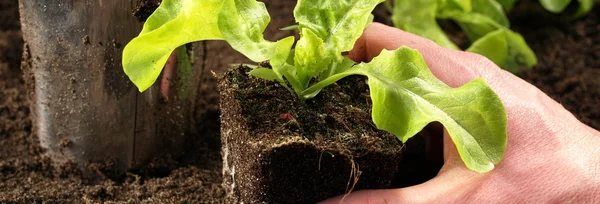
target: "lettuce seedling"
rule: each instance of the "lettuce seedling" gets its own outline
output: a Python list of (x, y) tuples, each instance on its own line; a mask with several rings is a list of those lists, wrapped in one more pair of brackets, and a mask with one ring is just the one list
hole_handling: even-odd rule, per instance
[(349, 51), (372, 19), (371, 12), (382, 0), (299, 0), (293, 13), (298, 25), (290, 27), (299, 30), (301, 36), (298, 41), (292, 36), (273, 42), (264, 39), (263, 32), (271, 19), (263, 3), (252, 0), (164, 0), (155, 13), (151, 15), (141, 34), (125, 47), (123, 58), (125, 72), (142, 92), (155, 81), (171, 52), (176, 48), (190, 42), (202, 40), (225, 40), (236, 50), (242, 53), (255, 62), (269, 61), (272, 68), (256, 67), (248, 74), (268, 80), (278, 81), (293, 94), (304, 100), (311, 99), (325, 87), (347, 76), (362, 75), (367, 77), (372, 101), (372, 118), (377, 128), (393, 133), (404, 143), (430, 123), (436, 121), (444, 125), (456, 146), (460, 156), (468, 168), (478, 172), (488, 172), (503, 159), (507, 138), (507, 121), (505, 109), (501, 101), (483, 79), (476, 79), (459, 88), (451, 88), (436, 78), (429, 70), (423, 58), (418, 51), (404, 46), (395, 50), (385, 50), (370, 62), (356, 64), (342, 54)]
[[(518, 0), (396, 0), (392, 9), (394, 26), (404, 30), (427, 38), (432, 40), (441, 46), (453, 49), (459, 49), (446, 35), (437, 23), (436, 19), (450, 19), (457, 23), (465, 33), (472, 43), (466, 51), (480, 54), (488, 58), (499, 66), (514, 73), (518, 72), (521, 67), (532, 67), (538, 62), (534, 53), (527, 44), (521, 35), (509, 29), (510, 24), (504, 11), (510, 11)], [(553, 13), (564, 13), (571, 19), (580, 17), (590, 12), (595, 0), (540, 0), (541, 5), (547, 10)]]
[[(539, 0), (542, 6), (548, 11), (556, 14), (560, 13), (564, 13), (568, 16), (572, 18), (577, 18), (582, 16), (590, 12), (594, 4), (594, 0), (579, 0), (575, 1), (569, 0)], [(495, 0), (500, 4), (501, 4), (505, 11), (510, 11), (513, 7), (517, 0)]]
[(565, 14), (572, 18), (577, 18), (585, 15), (591, 11), (595, 0), (579, 0), (575, 1), (569, 0), (540, 0), (541, 5), (548, 11), (556, 14), (561, 13), (567, 13)]
[[(394, 5), (393, 12), (393, 21), (395, 26), (404, 30), (427, 38), (432, 40), (441, 46), (453, 49), (459, 49), (454, 43), (450, 41), (444, 32), (437, 23), (436, 19), (450, 19), (457, 23), (465, 33), (473, 44), (466, 51), (477, 53), (485, 56), (502, 68), (515, 73), (519, 71), (521, 67), (532, 67), (537, 63), (537, 59), (534, 53), (525, 42), (521, 35), (510, 30), (510, 24), (503, 10), (502, 5), (494, 0), (397, 0)], [(514, 1), (502, 1), (506, 4), (514, 3)]]

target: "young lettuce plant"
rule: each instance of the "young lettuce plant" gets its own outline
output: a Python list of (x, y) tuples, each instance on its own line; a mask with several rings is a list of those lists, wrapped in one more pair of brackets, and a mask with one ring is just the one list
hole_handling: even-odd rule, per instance
[[(564, 13), (568, 16), (572, 18), (577, 18), (582, 16), (590, 12), (594, 4), (594, 0), (575, 0), (577, 1), (569, 0), (539, 0), (540, 4), (548, 11), (555, 14)], [(517, 0), (495, 0), (503, 6), (506, 11), (510, 11), (513, 7)]]
[(437, 121), (443, 124), (449, 133), (467, 167), (476, 172), (488, 172), (502, 160), (506, 145), (506, 113), (502, 102), (483, 79), (474, 80), (459, 88), (452, 88), (437, 79), (429, 70), (419, 52), (407, 47), (384, 51), (370, 62), (357, 65), (341, 54), (350, 50), (371, 19), (370, 12), (383, 0), (299, 0), (293, 13), (301, 36), (294, 48), (295, 38), (291, 36), (274, 42), (263, 39), (263, 32), (271, 19), (263, 3), (252, 0), (164, 0), (160, 7), (150, 17), (141, 34), (125, 47), (123, 58), (125, 72), (142, 92), (155, 81), (171, 52), (178, 47), (190, 42), (204, 40), (225, 40), (236, 50), (242, 53), (255, 62), (269, 60), (272, 68), (256, 68), (249, 72), (253, 76), (280, 82), (286, 88), (303, 100), (313, 98), (325, 87), (347, 76), (362, 75), (367, 77), (372, 101), (372, 118), (377, 128), (393, 133), (404, 143), (431, 122)]
[(566, 12), (569, 17), (573, 18), (577, 18), (585, 15), (591, 11), (594, 4), (594, 0), (579, 0), (575, 1), (569, 0), (540, 0), (541, 5), (547, 10), (551, 12), (556, 14)]
[[(480, 54), (487, 57), (499, 66), (514, 73), (518, 72), (521, 67), (532, 67), (538, 62), (534, 53), (527, 44), (521, 35), (509, 29), (510, 24), (504, 11), (510, 11), (517, 0), (395, 0), (394, 6), (388, 5), (391, 9), (393, 14), (393, 21), (395, 26), (404, 30), (427, 38), (432, 40), (441, 46), (453, 49), (459, 49), (455, 44), (451, 42), (437, 23), (436, 19), (450, 19), (457, 23), (465, 33), (472, 43), (466, 51)], [(594, 0), (540, 0), (541, 5), (547, 10), (553, 13), (564, 13), (570, 18), (580, 17), (588, 13), (593, 8)]]
[(536, 56), (526, 43), (522, 36), (510, 30), (510, 24), (503, 10), (502, 5), (494, 0), (396, 0), (393, 9), (393, 21), (395, 26), (404, 30), (427, 38), (432, 40), (441, 46), (453, 49), (458, 49), (457, 45), (450, 41), (444, 32), (437, 23), (436, 19), (450, 19), (457, 23), (465, 33), (472, 43), (472, 44), (466, 51), (480, 54), (488, 58), (499, 66), (514, 73), (518, 72), (521, 67), (533, 67), (537, 62)]

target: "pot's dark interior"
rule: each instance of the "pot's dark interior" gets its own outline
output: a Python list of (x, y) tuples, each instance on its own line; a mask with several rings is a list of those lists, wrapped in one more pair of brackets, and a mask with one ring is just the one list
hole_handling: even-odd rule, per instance
[[(67, 202), (138, 201), (175, 202), (181, 201), (200, 202), (219, 202), (225, 196), (221, 184), (221, 160), (220, 152), (218, 95), (215, 81), (210, 74), (205, 74), (204, 82), (201, 86), (198, 101), (199, 106), (196, 110), (197, 125), (199, 129), (194, 142), (190, 142), (186, 157), (178, 161), (166, 158), (154, 161), (143, 170), (129, 174), (125, 180), (115, 182), (107, 180), (96, 184), (88, 184), (79, 178), (74, 170), (67, 167), (54, 167), (42, 156), (43, 152), (39, 147), (37, 138), (32, 134), (29, 107), (28, 89), (25, 85), (20, 67), (22, 47), (18, 13), (17, 0), (1, 0), (0, 5), (0, 202), (24, 202), (47, 201)], [(561, 103), (585, 123), (600, 130), (600, 67), (600, 6), (595, 6), (590, 15), (574, 22), (563, 23), (545, 19), (544, 15), (549, 15), (542, 11), (531, 12), (523, 8), (538, 7), (540, 5), (525, 5), (520, 2), (509, 16), (514, 30), (521, 33), (539, 57), (539, 64), (535, 68), (518, 75), (527, 81), (532, 83)], [(266, 3), (271, 13), (273, 22), (267, 32), (267, 38), (274, 40), (291, 34), (291, 32), (279, 32), (278, 28), (288, 26), (294, 23), (290, 17), (295, 1), (285, 1), (269, 0)], [(220, 73), (231, 63), (248, 61), (221, 42), (208, 42), (206, 47), (209, 55), (206, 70)]]

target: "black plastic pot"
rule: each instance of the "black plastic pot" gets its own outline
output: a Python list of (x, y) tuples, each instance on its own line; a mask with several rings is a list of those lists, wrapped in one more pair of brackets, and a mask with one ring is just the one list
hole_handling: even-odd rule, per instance
[(192, 129), (192, 115), (201, 69), (194, 69), (190, 77), (176, 78), (177, 83), (171, 83), (171, 97), (167, 101), (160, 93), (160, 82), (140, 94), (124, 73), (121, 63), (121, 54), (125, 45), (140, 32), (142, 25), (132, 14), (137, 0), (20, 0), (21, 17), (25, 48), (23, 68), (25, 72), (33, 94), (32, 112), (34, 116), (34, 127), (42, 145), (53, 160), (59, 163), (76, 162), (85, 172), (90, 173), (88, 167), (92, 164), (103, 164), (104, 169), (122, 176), (126, 170), (138, 168), (156, 156), (167, 154), (177, 155), (185, 141), (185, 134)]

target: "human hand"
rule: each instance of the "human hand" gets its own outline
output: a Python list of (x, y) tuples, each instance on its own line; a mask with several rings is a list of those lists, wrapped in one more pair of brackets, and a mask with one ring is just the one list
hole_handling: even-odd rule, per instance
[(176, 50), (171, 53), (165, 65), (161, 74), (160, 83), (160, 91), (162, 100), (167, 101), (169, 101), (173, 96), (173, 91), (172, 89), (177, 87), (173, 87), (173, 82), (177, 76), (177, 52)]
[[(525, 203), (561, 203), (565, 202), (584, 203), (600, 202), (600, 133), (577, 120), (572, 114), (537, 88), (521, 79), (497, 67), (493, 62), (479, 55), (440, 47), (430, 40), (381, 24), (375, 23), (367, 28), (348, 57), (358, 62), (369, 61), (384, 49), (392, 50), (404, 45), (420, 51), (433, 74), (451, 87), (459, 87), (476, 78), (484, 78), (492, 89), (498, 94), (505, 106), (508, 118), (508, 143), (503, 161), (493, 171), (483, 174), (473, 172), (466, 168), (446, 131), (444, 131), (444, 165), (436, 177), (420, 185), (398, 189), (357, 191), (345, 197), (342, 203)], [(341, 203), (343, 195), (323, 202), (326, 203)]]

